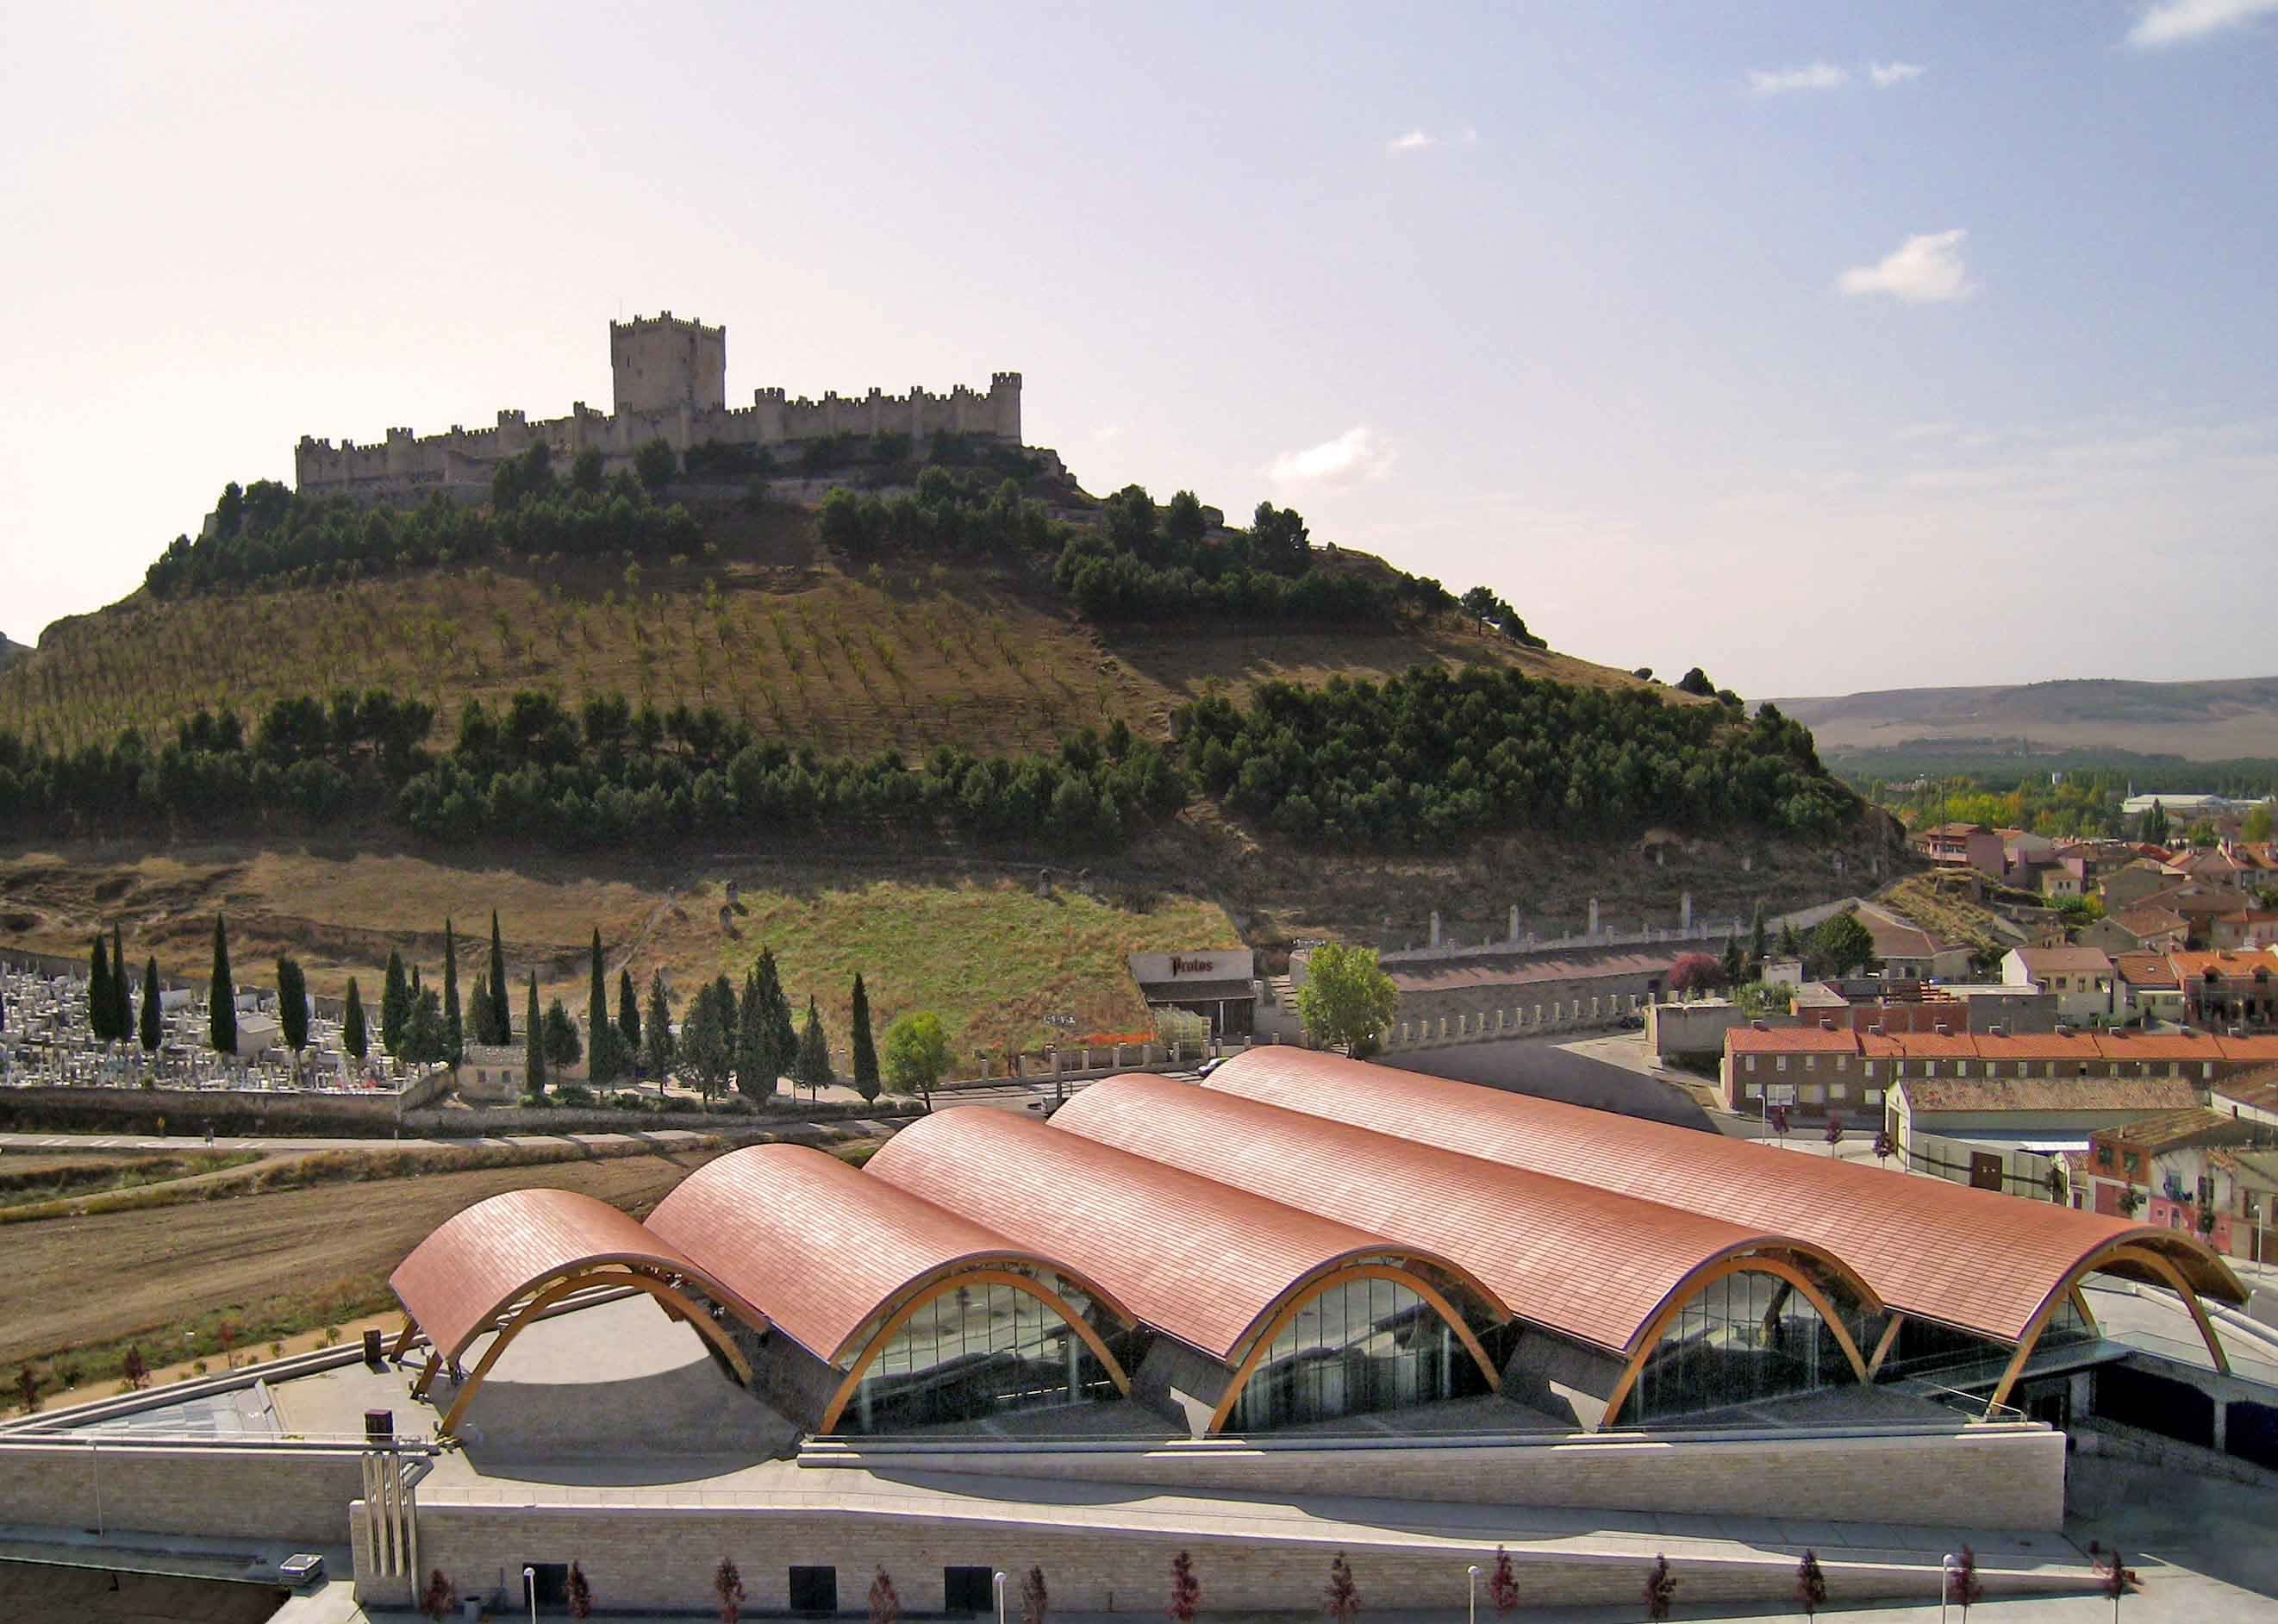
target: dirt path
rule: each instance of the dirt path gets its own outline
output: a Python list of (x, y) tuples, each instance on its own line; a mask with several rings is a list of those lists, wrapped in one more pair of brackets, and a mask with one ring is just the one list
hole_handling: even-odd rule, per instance
[(26, 1222), (0, 1232), (6, 1266), (0, 1275), (0, 1367), (122, 1337), (171, 1329), (201, 1314), (287, 1303), (372, 1289), (436, 1224), (476, 1201), (516, 1187), (579, 1190), (641, 1215), (714, 1151), (690, 1150), (607, 1161), (425, 1175), (370, 1184), (345, 1184), (128, 1213)]

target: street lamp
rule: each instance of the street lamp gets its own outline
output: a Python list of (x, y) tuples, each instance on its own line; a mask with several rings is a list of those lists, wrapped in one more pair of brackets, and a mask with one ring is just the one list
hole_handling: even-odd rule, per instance
[(1948, 1599), (1952, 1590), (1951, 1576), (1960, 1567), (1960, 1558), (1953, 1553), (1947, 1553), (1942, 1558), (1940, 1589), (1940, 1621), (1944, 1624), (1946, 1618)]
[(1471, 1624), (1476, 1624), (1476, 1594), (1477, 1583), (1482, 1570), (1477, 1564), (1467, 1567), (1468, 1593), (1468, 1615)]
[(993, 1572), (992, 1582), (996, 1602), (998, 1624), (1005, 1624), (1005, 1593), (1006, 1575), (1002, 1570)]
[(525, 1593), (531, 1624), (536, 1624), (535, 1578), (534, 1567), (525, 1566), (523, 1571), (525, 1587)]

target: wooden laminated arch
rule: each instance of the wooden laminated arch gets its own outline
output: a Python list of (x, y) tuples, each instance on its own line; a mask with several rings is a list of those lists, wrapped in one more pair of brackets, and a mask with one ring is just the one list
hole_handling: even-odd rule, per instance
[(2197, 1292), (2175, 1260), (2147, 1243), (2160, 1232), (2152, 1231), (2122, 1236), (2093, 1251), (2075, 1263), (2051, 1290), (2028, 1323), (1988, 1400), (1987, 1416), (2005, 1404), (2036, 1347), (2060, 1307), (2070, 1302), (2091, 1327), (2096, 1326), (2081, 1289), (2085, 1276), (2116, 1263), (2147, 1271), (2175, 1292), (2190, 1314), (2219, 1373), (2229, 1374), (2228, 1357)]
[[(833, 1434), (871, 1366), (881, 1357), (895, 1335), (923, 1307), (943, 1297), (976, 1284), (1005, 1285), (1033, 1298), (1069, 1326), (1099, 1361), (1121, 1394), (1128, 1397), (1131, 1379), (1095, 1328), (1060, 1294), (1037, 1278), (1008, 1268), (981, 1268), (941, 1275), (907, 1298), (881, 1322), (876, 1331), (868, 1337), (828, 1403), (817, 1429), (819, 1436)], [(1093, 1297), (1128, 1324), (1131, 1317), (1103, 1292)]]
[[(669, 1317), (690, 1324), (734, 1371), (738, 1381), (748, 1389), (753, 1377), (748, 1360), (704, 1305), (688, 1293), (677, 1273), (666, 1274), (621, 1260), (603, 1260), (574, 1264), (529, 1283), (521, 1303), (487, 1319), (484, 1328), (493, 1330), (492, 1340), (474, 1368), (461, 1382), (437, 1429), (439, 1436), (452, 1436), (476, 1391), (508, 1347), (524, 1329), (564, 1298), (596, 1288), (635, 1290), (654, 1298)], [(434, 1348), (411, 1391), (415, 1398), (424, 1398), (436, 1378), (462, 1351)], [(399, 1356), (409, 1344), (417, 1327), (409, 1315), (394, 1347)]]
[[(1633, 1338), (1627, 1363), (1606, 1404), (1602, 1425), (1613, 1425), (1657, 1345), (1661, 1333), (1670, 1320), (1712, 1285), (1737, 1275), (1754, 1273), (1775, 1277), (1808, 1301), (1833, 1334), (1857, 1381), (1863, 1385), (1870, 1380), (1870, 1368), (1833, 1302), (1803, 1268), (1785, 1257), (1764, 1253), (1735, 1253), (1718, 1258), (1691, 1273), (1672, 1290)], [(1895, 1332), (1898, 1317), (1894, 1314), (1876, 1352), (1878, 1364)]]
[[(1334, 1288), (1363, 1280), (1384, 1280), (1409, 1291), (1426, 1303), (1455, 1333), (1479, 1367), (1491, 1391), (1500, 1391), (1500, 1375), (1479, 1340), (1446, 1294), (1417, 1272), (1390, 1263), (1351, 1261), (1297, 1282), (1283, 1296), (1280, 1306), (1250, 1340), (1249, 1350), (1235, 1369), (1205, 1428), (1204, 1436), (1219, 1436), (1243, 1390), (1256, 1374), (1276, 1337), (1304, 1306)], [(1494, 1303), (1493, 1294), (1479, 1289), (1483, 1300)]]

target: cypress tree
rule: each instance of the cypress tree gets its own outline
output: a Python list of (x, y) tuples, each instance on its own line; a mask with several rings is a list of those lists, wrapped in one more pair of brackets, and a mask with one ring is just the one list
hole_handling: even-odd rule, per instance
[(1754, 905), (1750, 931), (1749, 959), (1751, 969), (1760, 974), (1766, 950), (1766, 933), (1762, 901), (1759, 899)]
[(773, 1096), (778, 1076), (769, 1069), (772, 1049), (768, 1023), (768, 1015), (756, 963), (748, 972), (737, 1018), (734, 1069), (738, 1092), (751, 1099), (762, 1101)]
[(867, 992), (863, 977), (859, 972), (854, 978), (851, 1004), (851, 1053), (853, 1085), (866, 1101), (875, 1099), (881, 1092), (880, 1070), (873, 1035)]
[(623, 1069), (630, 1069), (637, 1064), (641, 1053), (641, 1020), (633, 978), (628, 967), (621, 970), (617, 1023), (618, 1035), (623, 1046), (621, 1053)]
[(490, 975), (493, 1027), (484, 1040), (495, 1046), (511, 1043), (510, 1004), (498, 915), (493, 909), (491, 949)]
[(225, 917), (218, 914), (215, 926), (212, 964), (210, 980), (210, 1043), (217, 1052), (234, 1055), (237, 1039), (233, 982), (228, 956)]
[(87, 1001), (87, 1023), (91, 1034), (100, 1041), (109, 1041), (112, 1035), (110, 1030), (114, 1007), (111, 992), (107, 945), (99, 931), (93, 938)]
[(309, 1014), (305, 979), (300, 966), (288, 955), (281, 955), (277, 961), (277, 985), (280, 1028), (286, 1046), (294, 1051), (296, 1061), (308, 1042)]
[(600, 937), (596, 926), (592, 938), (588, 1019), (586, 1026), (590, 1081), (596, 1085), (613, 1081), (617, 1072), (613, 1026), (608, 1015), (607, 984)]
[(455, 961), (455, 937), (452, 921), (447, 916), (443, 990), (441, 1015), (445, 1059), (455, 1065), (462, 1058), (464, 1031)]
[(111, 987), (113, 997), (112, 1037), (122, 1041), (134, 1036), (134, 1019), (132, 1006), (131, 989), (123, 954), (123, 946), (118, 925), (114, 922), (111, 947)]
[(368, 1057), (369, 1036), (358, 982), (352, 977), (348, 984), (343, 1024), (342, 1047), (360, 1064)]
[(141, 1046), (147, 1053), (155, 1053), (161, 1046), (163, 1032), (159, 977), (155, 955), (147, 961), (144, 975), (139, 1036)]
[(799, 1054), (798, 1038), (793, 1029), (791, 1010), (771, 949), (762, 948), (758, 968), (761, 992), (767, 1010), (771, 1075), (792, 1074)]
[(662, 1093), (674, 1060), (674, 1041), (670, 1025), (669, 1001), (661, 969), (653, 974), (644, 1023), (648, 1075)]
[(816, 1089), (833, 1081), (834, 1076), (829, 1061), (827, 1039), (814, 999), (811, 996), (804, 1028), (799, 1041), (795, 1076), (799, 1083)]
[(534, 1094), (543, 1095), (547, 1087), (547, 1065), (542, 1020), (539, 1008), (534, 969), (529, 976), (525, 1021), (526, 1069), (528, 1091)]
[(385, 971), (380, 1029), (382, 1049), (393, 1056), (399, 1053), (411, 1008), (409, 985), (401, 952), (392, 948)]

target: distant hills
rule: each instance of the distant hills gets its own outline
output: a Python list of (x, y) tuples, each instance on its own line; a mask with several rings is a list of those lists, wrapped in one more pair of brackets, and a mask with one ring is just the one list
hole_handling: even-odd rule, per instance
[(1834, 764), (1880, 758), (1984, 756), (2002, 759), (2052, 756), (2167, 757), (2202, 762), (2278, 757), (2278, 677), (2199, 682), (2149, 682), (2102, 679), (2056, 681), (2019, 686), (1898, 689), (1833, 697), (1784, 698), (1775, 701), (1782, 712), (1812, 728), (1822, 755)]

